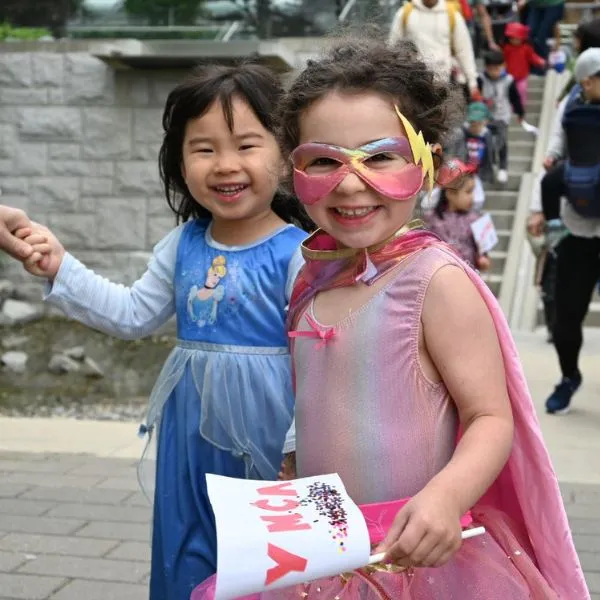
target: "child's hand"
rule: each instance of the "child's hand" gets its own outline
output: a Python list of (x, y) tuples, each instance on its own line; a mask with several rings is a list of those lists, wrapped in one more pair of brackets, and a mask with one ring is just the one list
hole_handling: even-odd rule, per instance
[(57, 273), (64, 257), (65, 251), (63, 246), (53, 234), (45, 227), (34, 222), (31, 228), (24, 229), (16, 231), (16, 236), (24, 241), (33, 248), (33, 254), (27, 259), (23, 261), (23, 265), (28, 272), (36, 276), (47, 278), (53, 280)]
[(484, 255), (482, 255), (477, 258), (477, 268), (481, 271), (488, 271), (491, 267), (491, 260), (488, 256)]
[(539, 211), (531, 213), (528, 218), (527, 223), (527, 230), (530, 235), (534, 237), (541, 236), (544, 232), (545, 220), (543, 212)]
[(278, 475), (278, 480), (284, 480), (282, 481), (292, 480), (296, 478), (296, 457), (295, 452), (291, 452), (285, 456), (281, 466), (281, 470)]
[(447, 495), (426, 488), (415, 496), (397, 513), (394, 522), (385, 539), (375, 552), (386, 552), (385, 560), (390, 560), (398, 565), (406, 567), (436, 567), (446, 564), (460, 547), (462, 542), (461, 535), (460, 514)]

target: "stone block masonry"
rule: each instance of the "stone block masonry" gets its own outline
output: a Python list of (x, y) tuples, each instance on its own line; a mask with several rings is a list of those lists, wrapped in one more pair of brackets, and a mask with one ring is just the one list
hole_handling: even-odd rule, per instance
[[(25, 209), (35, 219), (51, 227), (68, 250), (98, 272), (122, 283), (130, 283), (141, 274), (154, 244), (175, 225), (175, 219), (163, 199), (159, 182), (157, 157), (162, 135), (161, 124), (162, 110), (168, 93), (185, 74), (180, 71), (116, 71), (86, 52), (64, 52), (51, 43), (49, 52), (0, 52), (0, 203)], [(0, 277), (8, 277), (16, 283), (29, 280), (18, 264), (11, 261), (0, 264)]]

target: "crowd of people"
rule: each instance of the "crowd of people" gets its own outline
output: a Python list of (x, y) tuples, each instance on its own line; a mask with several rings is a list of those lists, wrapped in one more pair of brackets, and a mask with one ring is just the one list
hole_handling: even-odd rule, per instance
[[(537, 282), (541, 289), (549, 338), (556, 346), (562, 378), (545, 403), (547, 411), (553, 414), (568, 413), (572, 396), (583, 383), (577, 360), (583, 343), (582, 326), (600, 276), (600, 91), (598, 56), (600, 41), (600, 18), (579, 24), (574, 33), (571, 56), (568, 65), (571, 76), (559, 98), (551, 137), (527, 227), (538, 258)], [(508, 176), (508, 126), (514, 114), (527, 130), (534, 131), (525, 120), (528, 80), (531, 73), (542, 74), (551, 64), (561, 71), (568, 56), (560, 46), (559, 24), (564, 12), (563, 0), (534, 0), (519, 5), (523, 15), (509, 15), (501, 40), (490, 24), (489, 4), (479, 4), (478, 15), (487, 37), (488, 51), (484, 53), (484, 72), (476, 76), (473, 42), (467, 22), (474, 17), (461, 4), (443, 0), (414, 0), (399, 9), (392, 25), (390, 40), (409, 39), (441, 66), (440, 71), (451, 81), (465, 85), (464, 92), (468, 102), (464, 124), (447, 151), (473, 166), (475, 178), (488, 183), (506, 183)], [(466, 251), (474, 244), (469, 226), (485, 202), (483, 187), (478, 181), (468, 209), (453, 209), (446, 194), (437, 195), (439, 204), (427, 217), (429, 225), (447, 240), (464, 249), (462, 256), (483, 271), (491, 263)], [(443, 216), (447, 212), (456, 212), (464, 218), (453, 215), (453, 221)]]
[[(496, 299), (476, 271), (490, 268), (490, 258), (475, 245), (470, 225), (484, 202), (482, 181), (502, 183), (507, 165), (507, 124), (513, 111), (523, 120), (526, 89), (522, 75), (504, 72), (520, 53), (532, 64), (542, 64), (542, 50), (517, 52), (526, 42), (520, 34), (504, 43), (490, 37), (484, 72), (478, 78), (468, 28), (459, 6), (448, 11), (445, 0), (417, 0), (395, 17), (391, 42), (343, 38), (306, 64), (285, 92), (277, 76), (259, 65), (200, 66), (170, 93), (165, 106), (159, 163), (166, 201), (179, 223), (154, 249), (146, 272), (130, 288), (111, 282), (88, 269), (45, 227), (18, 210), (0, 206), (0, 247), (22, 262), (28, 272), (46, 281), (45, 300), (91, 328), (126, 339), (146, 337), (175, 314), (178, 338), (154, 388), (141, 434), (157, 444), (152, 534), (150, 600), (213, 600), (217, 565), (217, 534), (205, 475), (271, 480), (339, 473), (350, 495), (368, 518), (387, 526), (370, 537), (374, 552), (384, 552), (387, 565), (257, 594), (252, 599), (434, 600), (589, 599), (557, 483), (509, 328)], [(587, 291), (593, 275), (598, 279), (598, 205), (580, 190), (593, 165), (575, 155), (581, 128), (593, 121), (600, 79), (597, 49), (587, 49), (574, 64), (575, 85), (561, 111), (565, 165), (547, 162), (548, 177), (561, 177), (567, 201), (561, 215), (569, 233), (557, 244), (556, 274)], [(576, 321), (556, 286), (554, 337), (562, 343), (567, 383), (575, 388), (577, 338), (566, 327), (565, 315)], [(431, 231), (412, 219), (422, 194), (437, 186), (435, 204), (427, 218)], [(536, 217), (538, 228), (557, 219), (557, 205), (542, 187), (543, 217)], [(461, 543), (461, 517), (466, 514), (487, 532)], [(531, 3), (530, 18), (545, 21), (559, 11)], [(436, 31), (436, 51), (430, 51), (425, 33)], [(453, 56), (459, 57), (465, 86), (453, 69)], [(469, 96), (465, 122), (461, 99)], [(582, 266), (564, 268), (572, 259)]]

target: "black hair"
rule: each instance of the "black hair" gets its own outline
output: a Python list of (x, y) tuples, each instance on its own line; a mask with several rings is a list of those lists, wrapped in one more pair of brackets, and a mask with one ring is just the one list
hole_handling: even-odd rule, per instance
[(378, 93), (399, 104), (402, 112), (413, 125), (416, 131), (422, 131), (425, 140), (432, 144), (445, 142), (448, 134), (461, 119), (464, 108), (464, 98), (448, 82), (442, 81), (426, 63), (412, 42), (402, 41), (392, 46), (386, 44), (385, 37), (382, 33), (378, 35), (344, 37), (334, 42), (320, 58), (309, 60), (306, 66), (293, 82), (281, 105), (281, 144), (286, 153), (291, 152), (299, 143), (301, 114), (313, 103), (333, 91), (356, 93), (366, 91)]
[(578, 38), (580, 42), (580, 53), (590, 48), (600, 47), (600, 18), (597, 18), (580, 24), (574, 32), (574, 36)]
[(439, 199), (434, 209), (435, 214), (441, 219), (444, 219), (444, 213), (448, 211), (449, 204), (446, 191), (443, 187), (440, 191)]
[[(233, 101), (236, 97), (247, 103), (265, 129), (274, 134), (277, 128), (276, 117), (276, 107), (283, 93), (283, 88), (277, 76), (264, 66), (247, 62), (236, 66), (208, 65), (195, 68), (168, 96), (162, 118), (164, 135), (159, 154), (159, 170), (167, 202), (177, 217), (177, 222), (184, 222), (191, 218), (211, 218), (211, 213), (194, 199), (187, 186), (182, 173), (183, 155), (183, 143), (188, 122), (203, 115), (216, 102), (220, 103), (229, 131), (234, 129)], [(314, 227), (300, 203), (294, 196), (278, 191), (273, 198), (272, 209), (281, 219), (309, 230)]]
[(484, 62), (485, 66), (497, 66), (501, 65), (505, 63), (505, 59), (503, 53), (500, 51), (495, 50), (489, 51), (484, 53)]

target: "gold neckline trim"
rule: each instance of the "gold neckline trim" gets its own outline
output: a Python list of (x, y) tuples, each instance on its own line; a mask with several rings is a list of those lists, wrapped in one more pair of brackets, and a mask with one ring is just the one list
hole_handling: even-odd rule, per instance
[(318, 229), (305, 240), (301, 246), (301, 252), (305, 259), (312, 260), (338, 260), (352, 257), (366, 251), (367, 255), (379, 251), (392, 241), (412, 230), (425, 227), (423, 221), (419, 219), (416, 219), (411, 221), (398, 230), (388, 238), (377, 244), (364, 248), (344, 248), (333, 250), (316, 250), (309, 247), (310, 243), (325, 231)]

